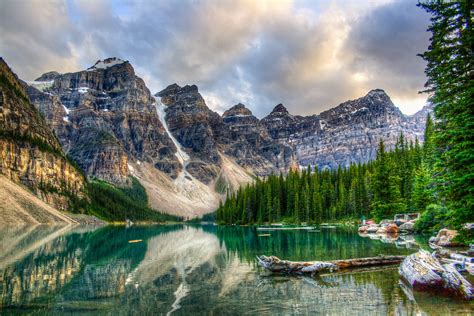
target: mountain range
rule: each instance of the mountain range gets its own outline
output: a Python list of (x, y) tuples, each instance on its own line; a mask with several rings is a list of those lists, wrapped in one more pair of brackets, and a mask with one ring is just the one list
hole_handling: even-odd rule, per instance
[[(88, 179), (101, 179), (119, 187), (129, 186), (134, 176), (146, 190), (150, 207), (175, 215), (194, 217), (215, 209), (228, 190), (235, 190), (241, 185), (252, 181), (256, 177), (303, 167), (334, 168), (374, 159), (379, 140), (383, 138), (388, 149), (393, 147), (399, 134), (403, 133), (408, 141), (422, 141), (428, 106), (412, 116), (406, 116), (397, 108), (383, 90), (375, 89), (358, 99), (345, 102), (317, 115), (306, 116), (292, 115), (282, 104), (278, 104), (266, 117), (259, 119), (243, 104), (236, 104), (221, 115), (209, 109), (197, 86), (172, 84), (153, 95), (129, 62), (114, 57), (98, 61), (88, 69), (72, 73), (48, 72), (29, 82), (18, 80), (2, 59), (2, 85), (0, 104), (0, 128), (4, 134), (25, 129), (29, 138), (40, 140), (63, 160), (49, 161), (52, 166), (61, 165), (50, 176), (67, 185), (74, 193), (80, 194), (84, 179), (80, 176), (82, 170)], [(30, 187), (45, 166), (37, 163), (39, 154), (35, 152), (23, 153), (18, 142), (2, 137), (0, 173), (13, 181)], [(38, 183), (36, 193), (50, 203), (53, 199), (43, 193)], [(78, 165), (78, 175), (73, 177), (74, 172), (68, 169), (69, 163)], [(26, 174), (14, 170), (27, 168)], [(27, 161), (31, 165), (18, 167)], [(14, 108), (4, 105), (15, 104)], [(62, 203), (54, 202), (56, 207)]]

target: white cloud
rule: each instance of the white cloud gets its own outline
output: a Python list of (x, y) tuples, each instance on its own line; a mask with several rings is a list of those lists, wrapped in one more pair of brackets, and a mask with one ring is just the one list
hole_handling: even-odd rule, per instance
[(421, 107), (425, 98), (416, 93), (424, 84), (423, 63), (416, 55), (427, 46), (426, 17), (421, 9), (416, 8), (414, 2), (361, 1), (337, 1), (330, 4), (324, 1), (255, 1), (251, 0), (223, 1), (105, 1), (77, 0), (68, 2), (54, 1), (21, 1), (5, 0), (0, 2), (0, 32), (0, 52), (22, 78), (31, 79), (49, 70), (70, 71), (88, 67), (98, 59), (114, 56), (129, 60), (154, 93), (173, 83), (198, 85), (209, 106), (219, 112), (239, 102), (246, 103), (257, 116), (263, 116), (281, 101), (295, 114), (307, 114), (318, 113), (349, 99), (357, 98), (373, 88), (383, 88), (399, 103), (405, 113)]

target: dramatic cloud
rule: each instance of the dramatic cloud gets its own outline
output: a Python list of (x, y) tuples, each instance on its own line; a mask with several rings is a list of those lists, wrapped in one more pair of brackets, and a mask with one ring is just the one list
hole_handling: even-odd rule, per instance
[(265, 115), (278, 103), (284, 103), (294, 114), (313, 114), (334, 106), (348, 99), (360, 97), (372, 88), (384, 88), (405, 113), (412, 113), (423, 106), (426, 98), (417, 94), (425, 82), (423, 61), (415, 55), (424, 51), (428, 44), (428, 16), (411, 1), (337, 1), (330, 4), (325, 1), (288, 1), (218, 0), (138, 1), (24, 1), (2, 0), (0, 4), (0, 53), (23, 79), (32, 79), (47, 71), (74, 71), (88, 67), (98, 59), (114, 56), (129, 60), (154, 93), (173, 83), (184, 84), (197, 84), (210, 107), (221, 112), (240, 101), (246, 104), (260, 117)]

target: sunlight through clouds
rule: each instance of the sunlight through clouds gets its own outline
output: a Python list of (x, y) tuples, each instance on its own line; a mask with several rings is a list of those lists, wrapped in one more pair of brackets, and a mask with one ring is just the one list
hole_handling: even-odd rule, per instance
[(49, 1), (21, 1), (5, 0), (0, 2), (0, 32), (0, 52), (22, 79), (31, 80), (48, 71), (68, 72), (87, 68), (97, 60), (113, 56), (129, 60), (154, 93), (175, 82), (180, 85), (196, 84), (211, 107), (219, 113), (239, 102), (245, 103), (259, 117), (265, 116), (277, 103), (284, 103), (292, 114), (313, 114), (361, 96), (371, 89), (382, 88), (395, 100), (399, 100), (402, 111), (410, 114), (425, 105), (425, 97), (417, 94), (425, 82), (424, 63), (417, 55), (427, 48), (429, 34), (425, 32), (429, 20), (424, 12), (415, 6), (416, 1), (253, 1), (249, 0), (223, 1), (196, 1), (190, 0), (168, 1), (95, 1), (87, 0)]

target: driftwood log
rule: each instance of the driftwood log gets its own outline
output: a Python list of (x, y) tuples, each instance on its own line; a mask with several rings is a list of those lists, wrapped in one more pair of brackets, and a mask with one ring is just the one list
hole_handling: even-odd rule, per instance
[(473, 299), (473, 290), (472, 286), (457, 270), (454, 264), (441, 264), (439, 260), (434, 255), (424, 250), (423, 250), (408, 256), (402, 263), (399, 269), (399, 273), (404, 280), (416, 290), (442, 292), (452, 295), (460, 296), (467, 299)]
[(375, 266), (381, 266), (385, 265), (398, 264), (404, 260), (406, 256), (383, 256), (363, 258), (350, 259), (327, 261), (301, 262), (282, 260), (274, 256), (270, 256), (268, 257), (263, 255), (261, 256), (257, 256), (257, 260), (260, 266), (273, 273), (292, 274), (314, 274), (327, 271), (331, 272), (342, 269)]

